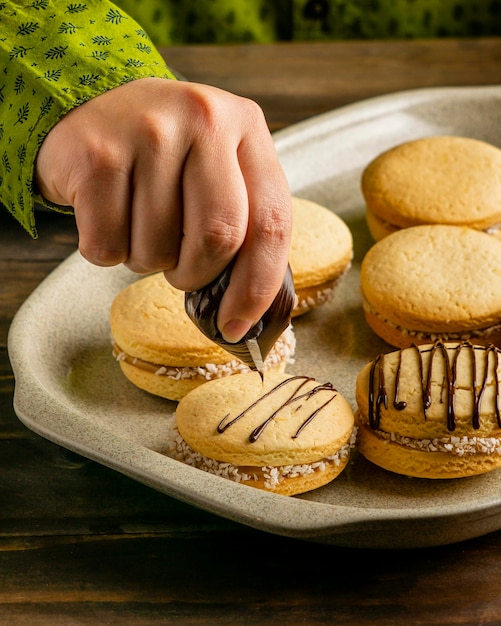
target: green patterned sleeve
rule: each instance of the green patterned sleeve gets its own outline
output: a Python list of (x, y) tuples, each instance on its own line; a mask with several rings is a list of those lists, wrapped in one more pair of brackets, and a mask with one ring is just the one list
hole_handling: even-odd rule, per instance
[(81, 3), (69, 3), (58, 0), (24, 0), (20, 2), (0, 2), (0, 201), (32, 235), (36, 235), (34, 212), (35, 203), (56, 208), (37, 195), (33, 182), (34, 164), (38, 150), (44, 138), (65, 113), (82, 103), (114, 87), (142, 77), (174, 78), (142, 27), (113, 3), (102, 0), (91, 0)]

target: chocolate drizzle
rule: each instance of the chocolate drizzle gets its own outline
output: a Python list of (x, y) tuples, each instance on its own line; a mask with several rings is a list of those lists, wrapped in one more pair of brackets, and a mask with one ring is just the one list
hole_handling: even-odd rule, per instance
[[(431, 348), (418, 347), (415, 343), (409, 349), (415, 350), (418, 357), (419, 369), (419, 378), (421, 382), (423, 416), (426, 421), (427, 411), (431, 406), (432, 396), (433, 364), (440, 358), (444, 366), (444, 384), (447, 427), (448, 431), (453, 432), (456, 426), (455, 403), (455, 395), (458, 378), (458, 361), (460, 353), (467, 349), (470, 355), (472, 397), (473, 401), (472, 420), (472, 427), (476, 429), (480, 428), (481, 401), (488, 382), (490, 368), (492, 368), (495, 385), (495, 404), (494, 408), (498, 426), (501, 428), (500, 387), (499, 379), (497, 374), (500, 350), (492, 344), (486, 346), (472, 345), (468, 340), (455, 345), (452, 360), (450, 355), (451, 345), (447, 346), (441, 341), (436, 341)], [(384, 372), (384, 355), (380, 354), (372, 361), (369, 377), (369, 424), (372, 429), (379, 429), (381, 416), (381, 405), (388, 409), (388, 395), (385, 383)], [(400, 381), (402, 362), (402, 350), (400, 350), (395, 382), (393, 405), (396, 410), (404, 410), (408, 404), (400, 398)], [(485, 366), (480, 387), (477, 383), (477, 361), (475, 351), (485, 351)], [(430, 352), (427, 371), (424, 372), (423, 353)]]
[[(294, 403), (303, 401), (307, 402), (310, 398), (321, 391), (327, 391), (332, 393), (331, 397), (319, 407), (312, 412), (292, 436), (293, 439), (297, 438), (307, 425), (311, 423), (320, 412), (324, 408), (333, 400), (337, 393), (332, 384), (328, 382), (317, 385), (313, 388), (300, 394), (302, 388), (309, 382), (315, 380), (305, 376), (294, 376), (283, 381), (259, 398), (235, 417), (231, 419), (229, 414), (222, 419), (217, 428), (217, 432), (221, 434), (241, 419), (255, 407), (287, 385), (297, 381), (299, 383), (285, 401), (261, 424), (252, 431), (249, 435), (249, 442), (252, 443), (256, 442), (266, 428), (273, 420), (281, 410)], [(303, 405), (301, 404), (298, 409)]]
[[(382, 402), (387, 410), (388, 406), (388, 398), (384, 382), (384, 354), (380, 354), (373, 362), (370, 373), (369, 386), (369, 422), (372, 429), (376, 429), (379, 428), (380, 420), (380, 407)], [(377, 393), (376, 397), (374, 392), (375, 386), (375, 381), (376, 371), (378, 378)]]
[(256, 325), (237, 343), (230, 343), (224, 340), (217, 326), (217, 317), (221, 300), (229, 284), (233, 264), (229, 265), (214, 281), (202, 289), (185, 294), (185, 309), (187, 314), (201, 332), (211, 340), (239, 359), (252, 369), (261, 373), (262, 368), (254, 359), (247, 343), (256, 340), (263, 362), (277, 340), (290, 323), (292, 311), (295, 303), (295, 294), (292, 273), (288, 266), (282, 286), (270, 307)]
[(400, 350), (399, 355), (399, 363), (397, 371), (395, 386), (395, 393), (394, 398), (393, 405), (395, 409), (400, 411), (405, 409), (408, 404), (404, 401), (400, 401), (399, 396), (400, 381), (401, 363), (402, 355)]
[[(441, 341), (436, 341), (432, 347), (427, 376), (423, 407), (424, 407), (424, 415), (426, 420), (426, 410), (430, 408), (432, 401), (431, 392), (432, 394), (433, 362), (436, 352), (440, 350), (442, 355), (445, 367), (445, 381), (447, 409), (447, 429), (454, 432), (455, 426), (454, 404), (456, 377), (453, 378), (452, 367), (447, 349)], [(462, 347), (464, 345), (460, 343), (455, 352), (454, 362), (457, 362), (457, 358)], [(418, 352), (420, 361), (422, 364), (422, 352), (415, 346)]]

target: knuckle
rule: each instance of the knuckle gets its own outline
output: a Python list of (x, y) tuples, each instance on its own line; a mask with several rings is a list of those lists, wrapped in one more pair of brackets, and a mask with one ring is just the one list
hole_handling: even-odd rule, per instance
[(138, 262), (128, 259), (123, 262), (124, 266), (133, 272), (137, 274), (147, 274), (156, 271), (155, 268), (149, 268)]
[(258, 228), (258, 235), (264, 240), (271, 243), (278, 248), (282, 248), (289, 243), (291, 235), (292, 226), (291, 211), (286, 207), (280, 204), (270, 204), (263, 213)]
[(246, 98), (242, 98), (240, 99), (242, 110), (242, 114), (247, 121), (251, 128), (255, 128), (261, 126), (268, 128), (266, 122), (264, 112), (260, 105), (256, 102), (250, 99)]
[(141, 130), (141, 140), (144, 145), (148, 146), (148, 149), (154, 153), (159, 153), (164, 149), (169, 135), (168, 120), (165, 115), (153, 108), (146, 108), (138, 114), (138, 125)]
[(203, 133), (212, 136), (218, 134), (224, 122), (225, 116), (223, 110), (223, 104), (220, 98), (210, 90), (204, 90), (202, 91), (196, 90), (192, 92), (190, 100), (191, 115), (191, 119), (197, 121), (199, 127), (203, 129)]
[(127, 261), (127, 253), (120, 249), (113, 249), (103, 245), (87, 245), (83, 243), (79, 243), (79, 250), (81, 254), (86, 260), (95, 265), (105, 267), (111, 267)]
[(210, 87), (197, 85), (191, 90), (189, 101), (191, 119), (197, 120), (205, 135), (212, 136), (227, 128), (229, 121), (238, 120), (253, 129), (267, 127), (264, 113), (261, 107), (254, 101), (248, 98), (221, 91)]
[(119, 173), (126, 169), (125, 159), (121, 150), (110, 142), (109, 143), (99, 140), (94, 140), (81, 147), (78, 160), (76, 166), (74, 179), (78, 185), (83, 185), (97, 178), (102, 181), (111, 180)]
[(141, 274), (146, 274), (161, 271), (169, 271), (176, 267), (177, 263), (177, 255), (173, 254), (165, 254), (141, 256), (131, 255), (124, 261), (124, 265), (136, 273)]
[(198, 236), (201, 248), (206, 251), (206, 253), (210, 258), (215, 256), (222, 257), (233, 256), (239, 249), (243, 241), (245, 234), (242, 227), (238, 224), (233, 224), (229, 221), (218, 219), (212, 219), (205, 224)]
[(174, 271), (164, 270), (164, 275), (170, 284), (176, 289), (186, 292), (192, 292), (204, 286), (204, 284), (191, 278), (181, 275)]

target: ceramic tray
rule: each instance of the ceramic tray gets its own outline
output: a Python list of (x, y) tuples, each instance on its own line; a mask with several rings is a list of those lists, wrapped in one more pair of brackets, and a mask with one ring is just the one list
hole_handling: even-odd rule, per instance
[[(284, 497), (240, 485), (187, 466), (169, 457), (166, 440), (166, 418), (174, 412), (174, 404), (136, 389), (123, 376), (112, 357), (108, 319), (109, 306), (116, 293), (137, 277), (123, 267), (99, 268), (89, 264), (75, 253), (59, 266), (30, 296), (14, 318), (9, 337), (9, 352), (16, 379), (14, 404), (17, 415), (29, 428), (52, 441), (117, 470), (168, 495), (224, 517), (267, 532), (343, 546), (384, 548), (430, 546), (460, 541), (501, 528), (501, 472), (452, 481), (412, 479), (382, 471), (356, 454), (345, 472), (331, 484), (303, 496)], [(353, 232), (355, 247), (354, 264), (333, 302), (295, 322), (297, 349), (295, 365), (289, 371), (331, 381), (354, 405), (354, 378), (361, 367), (380, 352), (390, 350), (365, 326), (359, 295), (359, 263), (372, 242), (366, 228), (359, 184), (361, 169), (381, 151), (400, 142), (427, 135), (450, 134), (476, 137), (501, 146), (501, 87), (468, 89), (456, 88), (417, 90), (373, 99), (313, 118), (276, 134), (276, 146), (294, 194), (317, 201), (341, 215)]]

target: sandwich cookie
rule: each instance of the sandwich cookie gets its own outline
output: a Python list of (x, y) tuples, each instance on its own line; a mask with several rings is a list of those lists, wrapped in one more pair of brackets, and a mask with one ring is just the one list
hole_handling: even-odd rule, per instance
[(350, 268), (353, 255), (353, 243), (351, 231), (342, 219), (327, 208), (308, 200), (292, 197), (293, 223), (289, 261), (293, 276), (294, 286), (298, 300), (297, 304), (292, 313), (293, 317), (303, 314), (331, 300), (339, 283)]
[(435, 339), (452, 340), (470, 339), (473, 343), (501, 343), (501, 240), (479, 231), (461, 226), (434, 225), (414, 227), (395, 232), (376, 243), (366, 254), (361, 265), (360, 284), (366, 321), (375, 333), (391, 345), (402, 348), (414, 344), (432, 343)]
[(414, 477), (431, 478), (456, 478), (481, 474), (501, 467), (501, 444), (500, 387), (501, 361), (499, 349), (493, 346), (478, 346), (468, 342), (444, 343), (438, 341), (432, 344), (411, 347), (379, 356), (360, 371), (356, 383), (358, 437), (357, 446), (362, 455), (375, 464), (389, 471)]
[[(249, 367), (204, 335), (192, 322), (185, 310), (185, 293), (172, 287), (161, 273), (156, 273), (134, 282), (118, 294), (112, 304), (110, 312), (111, 333), (113, 340), (113, 353), (126, 377), (138, 387), (153, 394), (172, 400), (178, 401), (192, 389), (209, 380), (249, 371)], [(284, 372), (287, 363), (292, 363), (295, 349), (295, 338), (292, 327), (288, 326), (268, 353), (263, 366), (264, 373), (273, 370)]]
[(327, 484), (340, 474), (347, 464), (355, 440), (353, 411), (347, 400), (338, 393), (330, 383), (321, 384), (309, 377), (272, 373), (266, 374), (263, 382), (257, 373), (251, 373), (218, 379), (201, 386), (186, 395), (177, 406), (172, 435), (172, 453), (176, 458), (205, 471), (251, 486), (284, 495), (299, 494)]
[(422, 224), (441, 224), (464, 225), (501, 237), (501, 150), (493, 145), (476, 139), (452, 136), (431, 136), (401, 144), (382, 153), (367, 166), (362, 175), (361, 188), (366, 204), (366, 219), (371, 234), (376, 241), (400, 229)]

